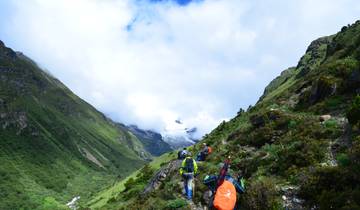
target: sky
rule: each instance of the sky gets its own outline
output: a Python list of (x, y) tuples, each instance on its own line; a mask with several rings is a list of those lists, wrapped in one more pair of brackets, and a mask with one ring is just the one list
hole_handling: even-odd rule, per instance
[(177, 126), (175, 120), (179, 119), (188, 127), (198, 127), (198, 138), (209, 132), (223, 120), (227, 120), (235, 116), (238, 110), (255, 104), (267, 84), (289, 66), (295, 66), (311, 41), (319, 37), (336, 33), (345, 25), (350, 24), (359, 19), (360, 7), (358, 0), (221, 0), (89, 0), (0, 0), (0, 39), (8, 46), (27, 55), (69, 87), (75, 93), (114, 120), (127, 124), (135, 124), (144, 129), (151, 129), (162, 133)]

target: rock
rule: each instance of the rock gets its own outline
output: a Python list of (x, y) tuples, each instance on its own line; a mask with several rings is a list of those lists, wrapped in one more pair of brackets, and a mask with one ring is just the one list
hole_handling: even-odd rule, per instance
[(161, 184), (169, 175), (180, 167), (181, 161), (182, 160), (173, 160), (168, 164), (160, 169), (150, 181), (148, 185), (144, 188), (144, 190), (141, 194), (144, 196), (153, 191), (154, 190), (158, 189)]
[(282, 194), (283, 206), (284, 204), (285, 209), (294, 210), (301, 210), (305, 208), (301, 205), (303, 205), (304, 201), (298, 198), (297, 195), (299, 188), (298, 186), (284, 186), (280, 188), (280, 190)]
[(319, 117), (320, 122), (323, 122), (331, 119), (331, 115), (323, 115)]
[(279, 112), (277, 109), (271, 109), (269, 113), (267, 114), (269, 119), (269, 120), (274, 121), (280, 118), (281, 116), (280, 110)]
[(204, 200), (206, 204), (210, 204), (210, 200), (212, 195), (212, 192), (209, 190), (208, 190), (204, 192), (203, 196), (203, 200)]
[(320, 77), (317, 81), (312, 87), (309, 99), (310, 106), (322, 100), (327, 97), (332, 95), (335, 94), (335, 93), (337, 89), (337, 85), (336, 83), (332, 78), (323, 76), (325, 77)]
[(265, 124), (265, 120), (263, 116), (255, 115), (254, 115), (250, 117), (250, 121), (252, 125), (256, 128), (263, 127)]
[(347, 91), (352, 92), (357, 92), (360, 88), (360, 70), (356, 69), (351, 72), (351, 73), (345, 84), (346, 88)]
[(80, 196), (76, 196), (78, 197), (75, 197), (68, 203), (65, 205), (67, 206), (72, 210), (76, 210), (77, 208), (77, 202), (80, 198)]

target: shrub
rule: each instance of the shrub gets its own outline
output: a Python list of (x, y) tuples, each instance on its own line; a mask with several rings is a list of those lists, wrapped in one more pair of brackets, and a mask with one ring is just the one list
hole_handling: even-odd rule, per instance
[(134, 178), (132, 178), (128, 179), (124, 184), (124, 188), (125, 187), (124, 191), (127, 191), (131, 189), (132, 187), (133, 186), (134, 186), (136, 182)]
[(346, 115), (351, 125), (357, 125), (360, 121), (360, 95), (356, 96)]
[(46, 197), (43, 201), (42, 205), (37, 208), (39, 210), (46, 210), (50, 209), (57, 210), (64, 210), (69, 209), (65, 206), (60, 204), (60, 203), (55, 200), (55, 198), (51, 197)]
[(185, 200), (181, 199), (174, 199), (176, 200), (172, 200), (168, 201), (166, 208), (167, 209), (177, 209), (183, 207), (187, 205), (187, 202)]
[(344, 102), (344, 98), (341, 96), (332, 96), (334, 97), (330, 97), (327, 101), (326, 99), (323, 109), (325, 109), (327, 111), (335, 110), (339, 108)]
[(291, 120), (290, 122), (289, 120), (288, 127), (290, 129), (295, 129), (297, 125), (297, 122), (293, 120)]
[(339, 154), (336, 158), (338, 162), (341, 166), (349, 166), (350, 164), (350, 160), (348, 155), (344, 153), (340, 153), (342, 154)]
[(332, 74), (336, 76), (339, 76), (344, 78), (349, 76), (353, 70), (357, 68), (358, 64), (358, 61), (355, 59), (351, 57), (347, 57), (345, 58), (340, 60), (336, 60), (335, 62), (330, 63), (325, 66), (329, 71)]
[(263, 178), (263, 179), (255, 181), (249, 184), (249, 185), (246, 192), (242, 197), (241, 195), (241, 204), (244, 208), (245, 209), (264, 210), (275, 209), (281, 209), (281, 203), (277, 192), (275, 183), (272, 179), (268, 178)]
[(329, 129), (334, 129), (338, 127), (338, 124), (336, 120), (332, 119), (328, 120), (324, 122), (324, 126)]

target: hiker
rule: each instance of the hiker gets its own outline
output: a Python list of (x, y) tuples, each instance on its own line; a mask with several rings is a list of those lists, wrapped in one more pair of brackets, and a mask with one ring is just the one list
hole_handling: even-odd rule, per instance
[(206, 158), (209, 153), (209, 148), (206, 143), (203, 143), (203, 147), (199, 154), (197, 156), (196, 160), (199, 161), (205, 161)]
[(210, 190), (212, 195), (210, 196), (209, 209), (226, 210), (233, 210), (238, 209), (236, 204), (237, 202), (237, 192), (241, 194), (245, 192), (244, 179), (239, 175), (236, 180), (229, 172), (230, 162), (228, 158), (225, 163), (221, 164), (221, 168), (220, 172), (218, 176), (214, 175), (209, 175), (205, 176), (203, 182)]
[(195, 175), (196, 175), (198, 167), (196, 161), (191, 157), (191, 153), (189, 151), (186, 155), (186, 157), (182, 162), (182, 164), (180, 170), (180, 174), (182, 177), (184, 182), (185, 194), (188, 200), (192, 200), (192, 198), (194, 186), (193, 180)]
[(185, 159), (185, 158), (187, 154), (188, 153), (187, 148), (184, 148), (178, 152), (178, 159), (181, 160)]

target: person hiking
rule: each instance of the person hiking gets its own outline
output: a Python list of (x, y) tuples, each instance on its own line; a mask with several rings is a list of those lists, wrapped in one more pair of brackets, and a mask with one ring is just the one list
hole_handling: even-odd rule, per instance
[(206, 158), (209, 153), (209, 148), (206, 143), (203, 143), (203, 146), (200, 152), (197, 156), (197, 159), (195, 160), (200, 161), (205, 161)]
[(187, 154), (188, 153), (187, 148), (184, 148), (178, 152), (178, 159), (181, 160), (185, 159), (185, 158)]
[(191, 157), (191, 153), (189, 151), (186, 155), (186, 157), (182, 162), (180, 170), (180, 175), (182, 176), (184, 183), (185, 194), (188, 200), (192, 200), (194, 185), (193, 181), (194, 177), (197, 173), (198, 167), (196, 161)]
[(222, 164), (220, 164), (220, 172), (218, 176), (214, 175), (208, 175), (204, 177), (203, 183), (210, 189), (211, 193), (209, 205), (209, 209), (226, 210), (233, 210), (238, 209), (239, 205), (237, 205), (237, 193), (241, 194), (245, 192), (245, 182), (241, 175), (235, 179), (231, 174), (229, 170), (230, 164), (230, 160), (228, 159)]

